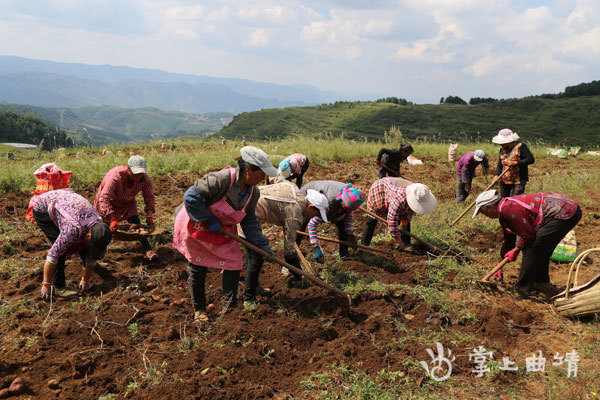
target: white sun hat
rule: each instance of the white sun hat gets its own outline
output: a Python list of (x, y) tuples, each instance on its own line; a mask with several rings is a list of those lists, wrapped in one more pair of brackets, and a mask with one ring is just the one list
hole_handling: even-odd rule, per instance
[(518, 134), (509, 129), (503, 129), (498, 132), (498, 133), (492, 140), (493, 143), (503, 145), (501, 144), (505, 144), (517, 141), (519, 138)]
[(320, 213), (321, 217), (324, 221), (324, 222), (328, 222), (327, 216), (326, 212), (329, 205), (329, 203), (326, 196), (321, 193), (317, 191), (312, 189), (307, 189), (306, 200), (318, 209)]
[(498, 199), (498, 194), (496, 190), (489, 190), (482, 193), (477, 197), (476, 202), (475, 210), (472, 217), (474, 219), (479, 212), (482, 207), (488, 204), (492, 203)]
[(415, 213), (420, 214), (426, 214), (431, 212), (435, 210), (437, 204), (437, 200), (426, 185), (418, 183), (414, 183), (406, 187), (407, 201), (409, 206)]

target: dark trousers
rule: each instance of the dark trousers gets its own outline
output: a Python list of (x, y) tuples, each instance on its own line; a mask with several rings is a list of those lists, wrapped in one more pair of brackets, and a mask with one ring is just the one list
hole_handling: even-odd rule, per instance
[[(344, 219), (340, 220), (342, 221), (335, 222), (338, 234), (338, 239), (341, 241), (348, 241), (348, 234), (345, 229)], [(348, 245), (339, 244), (339, 253), (340, 257), (344, 257), (348, 255)], [(309, 220), (305, 218), (301, 227), (299, 230), (305, 232), (308, 224)], [(296, 242), (299, 246), (304, 236), (302, 235), (297, 235)]]
[(579, 207), (573, 217), (567, 220), (563, 220), (552, 218), (538, 229), (533, 243), (524, 250), (518, 280), (515, 287), (526, 292), (530, 291), (532, 283), (545, 283), (550, 282), (549, 271), (549, 264), (551, 255), (558, 244), (563, 238), (579, 221), (582, 215), (581, 209)]
[(470, 184), (465, 184), (462, 179), (462, 175), (458, 172), (456, 172), (456, 201), (460, 203), (465, 201), (469, 194), (469, 191), (466, 190), (466, 185), (470, 188)]
[[(206, 275), (208, 271), (207, 267), (196, 265), (189, 262), (188, 269), (188, 282), (190, 286), (190, 291), (194, 309), (196, 311), (206, 311), (206, 293), (205, 289)], [(237, 295), (240, 270), (233, 271), (231, 270), (223, 270), (222, 285), (222, 295), (224, 299), (231, 299), (230, 306), (235, 306), (237, 302)]]
[(259, 277), (264, 261), (264, 257), (253, 251), (248, 249), (246, 253), (247, 263), (246, 271), (245, 286), (243, 296), (243, 301), (247, 301), (256, 302), (256, 289), (259, 283)]
[(398, 177), (399, 175), (388, 170), (387, 168), (383, 167), (379, 167), (378, 170), (378, 175), (379, 179), (381, 179), (387, 176), (394, 177)]
[(516, 196), (524, 193), (525, 191), (525, 187), (526, 183), (516, 184), (507, 184), (500, 182), (500, 194), (501, 198)]
[[(146, 252), (152, 249), (152, 248), (147, 238), (143, 237), (145, 238), (140, 239), (140, 243)], [(135, 215), (128, 218), (127, 221), (132, 224), (141, 224), (141, 219), (140, 221), (139, 215)]]
[[(370, 245), (373, 236), (378, 222), (378, 220), (369, 216), (368, 215), (367, 220), (362, 233), (361, 242), (362, 244), (367, 246)], [(401, 239), (403, 243), (407, 246), (411, 244), (411, 236), (407, 233), (411, 231), (410, 221), (406, 227), (406, 232), (401, 232)]]
[[(33, 211), (33, 213), (36, 223), (52, 244), (56, 241), (60, 233), (59, 229), (50, 218), (48, 214)], [(53, 284), (58, 288), (62, 288), (66, 287), (65, 264), (67, 254), (64, 254), (59, 257), (53, 276)], [(83, 263), (85, 263), (87, 250), (83, 250), (78, 253)]]

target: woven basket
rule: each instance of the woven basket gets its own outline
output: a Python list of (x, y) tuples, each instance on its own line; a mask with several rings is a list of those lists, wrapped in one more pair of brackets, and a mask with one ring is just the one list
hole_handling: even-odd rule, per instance
[[(552, 298), (556, 310), (560, 315), (571, 318), (588, 316), (600, 314), (600, 274), (584, 285), (578, 286), (578, 277), (580, 267), (585, 259), (591, 254), (595, 252), (600, 252), (600, 247), (583, 251), (572, 263), (569, 273), (566, 286), (566, 290)], [(573, 287), (570, 286), (573, 282)]]

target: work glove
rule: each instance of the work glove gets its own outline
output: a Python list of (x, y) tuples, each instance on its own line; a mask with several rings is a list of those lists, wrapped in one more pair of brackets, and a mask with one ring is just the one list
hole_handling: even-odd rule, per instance
[(313, 257), (317, 263), (324, 263), (324, 255), (320, 246), (316, 246), (314, 248), (314, 252)]
[(270, 254), (270, 256), (274, 257), (275, 255), (275, 254), (271, 248), (269, 244), (267, 244), (260, 247), (260, 248)]
[(154, 224), (153, 217), (146, 217), (146, 221), (147, 225), (154, 226)]
[(78, 286), (79, 289), (84, 292), (90, 289), (92, 285), (92, 282), (87, 280), (83, 277), (83, 275)]
[(42, 300), (49, 301), (50, 297), (51, 297), (53, 288), (53, 284), (48, 282), (43, 282), (42, 285), (41, 290), (41, 294)]
[(382, 165), (382, 162), (380, 161), (378, 161), (376, 162), (379, 167), (383, 166)]
[(118, 220), (114, 219), (110, 221), (110, 228), (111, 232), (114, 232), (119, 229)]
[(219, 221), (213, 216), (211, 216), (207, 221), (207, 229), (212, 232), (217, 232), (217, 233), (221, 231), (222, 227)]
[(348, 236), (348, 240), (346, 241), (350, 242), (353, 249), (357, 249), (358, 245), (356, 237), (352, 234), (349, 234)]
[(504, 257), (509, 259), (510, 262), (514, 262), (516, 260), (520, 250), (517, 247), (507, 252)]
[(495, 273), (493, 274), (492, 279), (497, 281), (501, 282), (503, 281), (503, 277), (502, 268)]

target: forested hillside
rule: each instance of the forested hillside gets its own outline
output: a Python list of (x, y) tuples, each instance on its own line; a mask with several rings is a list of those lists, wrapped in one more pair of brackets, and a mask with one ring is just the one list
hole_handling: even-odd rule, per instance
[(0, 111), (0, 142), (15, 142), (33, 144), (38, 146), (41, 142), (43, 150), (49, 150), (60, 147), (73, 147), (73, 140), (68, 137), (65, 132), (54, 127), (47, 125), (38, 118), (28, 115), (21, 115), (11, 111)]

